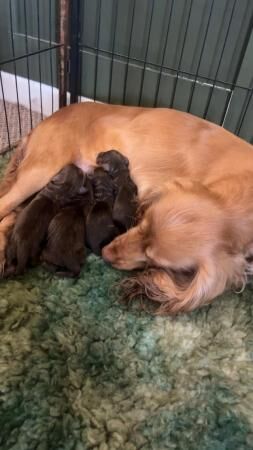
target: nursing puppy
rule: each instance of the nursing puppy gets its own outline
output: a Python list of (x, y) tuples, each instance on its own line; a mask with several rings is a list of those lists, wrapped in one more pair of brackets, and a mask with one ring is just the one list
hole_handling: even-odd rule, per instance
[(60, 171), (48, 184), (43, 190), (39, 192), (31, 202), (21, 212), (18, 217), (12, 232), (10, 243), (7, 250), (7, 263), (6, 274), (14, 272), (13, 267), (15, 267), (15, 274), (22, 274), (29, 263), (35, 264), (38, 259), (42, 244), (47, 232), (49, 224), (52, 219), (62, 207), (69, 203), (74, 196), (78, 193), (83, 193), (84, 175), (81, 170), (70, 164)]
[(86, 222), (86, 242), (88, 247), (97, 255), (101, 255), (102, 248), (113, 240), (119, 234), (119, 230), (115, 225), (112, 217), (112, 213), (114, 201), (114, 189), (113, 182), (109, 174), (103, 170), (104, 169), (99, 167), (95, 169), (91, 179), (93, 187), (94, 197), (94, 204), (88, 214)]
[(80, 274), (81, 267), (85, 260), (85, 220), (88, 209), (91, 205), (92, 197), (92, 190), (90, 182), (87, 177), (85, 186), (86, 192), (82, 195), (76, 197), (69, 206), (65, 207), (54, 217), (50, 223), (48, 231), (47, 244), (41, 255), (41, 260), (45, 268), (59, 276), (76, 277)]
[(116, 150), (111, 150), (109, 151), (99, 153), (96, 160), (97, 164), (103, 167), (111, 177), (113, 181), (115, 200), (112, 214), (113, 220), (121, 232), (125, 232), (134, 225), (137, 212), (138, 203), (137, 202), (137, 187), (130, 177), (129, 168), (129, 160)]

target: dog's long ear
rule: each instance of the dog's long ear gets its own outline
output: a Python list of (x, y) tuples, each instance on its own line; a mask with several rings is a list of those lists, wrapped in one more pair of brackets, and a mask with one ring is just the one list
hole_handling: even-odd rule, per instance
[(158, 306), (156, 313), (163, 315), (174, 315), (181, 312), (187, 312), (209, 303), (216, 297), (222, 293), (229, 286), (241, 287), (245, 285), (245, 262), (243, 257), (240, 256), (220, 258), (221, 264), (218, 259), (214, 261), (211, 259), (203, 263), (197, 268), (193, 277), (188, 280), (179, 280), (176, 275), (161, 269), (150, 269), (134, 277), (123, 280), (122, 286), (123, 290), (123, 297), (127, 300), (132, 300), (137, 297), (145, 297), (155, 302)]
[(152, 190), (148, 191), (148, 192), (141, 200), (138, 205), (137, 211), (137, 215), (136, 216), (138, 221), (142, 218), (145, 212), (154, 202), (158, 201), (161, 197), (167, 190), (165, 187), (163, 190), (160, 188), (153, 188)]

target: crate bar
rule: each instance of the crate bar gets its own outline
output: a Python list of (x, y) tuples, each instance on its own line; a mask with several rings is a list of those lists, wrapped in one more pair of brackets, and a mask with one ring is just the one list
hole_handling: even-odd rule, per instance
[(129, 67), (130, 55), (132, 40), (133, 29), (135, 12), (136, 2), (136, 0), (134, 0), (133, 5), (132, 11), (132, 15), (130, 31), (128, 48), (126, 64), (127, 64), (125, 72), (124, 80), (123, 97), (123, 105), (125, 104), (126, 100), (126, 92), (127, 82)]
[(40, 51), (36, 51), (28, 53), (23, 54), (23, 55), (12, 58), (11, 58), (7, 60), (0, 61), (0, 65), (4, 65), (12, 63), (16, 61), (23, 60), (21, 59), (27, 58), (31, 56), (37, 55), (39, 53), (45, 53), (45, 52), (59, 48), (63, 45), (60, 44), (56, 44), (50, 48), (42, 49)]
[(253, 96), (253, 88), (250, 89), (252, 90), (248, 92), (247, 98), (245, 102), (244, 110), (239, 120), (239, 123), (236, 130), (235, 134), (238, 135), (239, 135), (244, 121), (246, 115), (250, 104)]
[(10, 134), (9, 132), (8, 117), (6, 107), (6, 105), (4, 93), (3, 83), (2, 78), (2, 74), (0, 70), (0, 82), (2, 93), (3, 102), (4, 106), (4, 110), (6, 125), (8, 140), (8, 144), (10, 150), (11, 148)]
[(188, 14), (186, 26), (184, 36), (183, 42), (180, 55), (178, 66), (176, 74), (176, 79), (174, 83), (173, 91), (171, 100), (170, 105), (170, 107), (173, 107), (174, 103), (177, 85), (180, 71), (181, 67), (182, 60), (184, 52), (188, 30), (191, 14), (193, 2), (193, 0), (191, 0)]
[[(165, 57), (166, 55), (166, 51), (168, 43), (168, 39), (170, 28), (171, 21), (174, 4), (174, 0), (171, 1), (171, 6), (169, 14), (168, 25), (166, 33), (166, 36), (163, 50), (162, 59), (160, 67), (159, 72), (156, 89), (156, 92), (154, 102), (154, 107), (157, 107), (158, 98), (160, 87), (161, 80), (162, 74), (163, 69), (167, 69), (164, 66)], [(157, 67), (159, 67), (158, 64)]]
[(115, 48), (116, 36), (116, 32), (118, 13), (118, 0), (114, 0), (113, 7), (114, 12), (113, 31), (112, 30), (113, 36), (112, 47), (111, 54), (112, 52), (110, 67), (110, 75), (109, 88), (108, 99), (108, 103), (111, 103), (112, 82), (112, 77), (114, 61)]
[(70, 93), (70, 102), (74, 103), (78, 101), (78, 82), (79, 76), (78, 78), (79, 68), (79, 58), (80, 56), (79, 51), (80, 29), (80, 0), (72, 0), (71, 4), (70, 13), (71, 20), (70, 21), (70, 63), (69, 67), (70, 75), (70, 83), (69, 87)]
[(194, 80), (191, 87), (190, 95), (186, 111), (189, 112), (191, 107), (193, 97), (199, 73), (199, 69), (201, 64), (202, 58), (204, 51), (207, 37), (211, 20), (214, 3), (214, 0), (212, 0), (211, 3), (208, 20), (206, 28), (202, 45), (199, 59), (198, 64), (196, 70), (196, 74), (194, 78)]
[[(50, 64), (50, 70), (51, 88), (51, 107), (52, 113), (53, 115), (54, 109), (54, 103), (53, 84), (53, 68), (52, 49), (50, 52), (50, 60), (49, 58)], [(50, 49), (52, 46), (52, 0), (49, 0), (49, 43)]]
[(43, 113), (42, 94), (42, 88), (41, 84), (42, 84), (41, 68), (41, 64), (40, 45), (40, 28), (39, 9), (39, 0), (36, 1), (37, 17), (37, 29), (38, 37), (37, 35), (38, 51), (39, 51), (38, 56), (38, 60), (39, 76), (40, 94), (40, 104), (41, 116), (41, 120), (43, 120)]
[(32, 113), (31, 102), (31, 96), (30, 77), (29, 57), (30, 56), (28, 46), (28, 41), (27, 14), (27, 9), (26, 0), (24, 0), (24, 16), (25, 36), (25, 47), (27, 56), (26, 57), (26, 63), (28, 82), (28, 90), (29, 104), (30, 120), (31, 130), (33, 127)]
[(16, 95), (17, 103), (17, 108), (18, 118), (19, 132), (20, 138), (22, 133), (21, 122), (20, 108), (19, 97), (17, 80), (17, 69), (15, 55), (14, 36), (13, 27), (13, 23), (12, 4), (12, 0), (9, 0), (9, 8), (10, 24), (11, 40), (12, 56), (14, 60), (13, 61), (14, 72), (15, 80)]
[(144, 64), (141, 77), (141, 82), (139, 98), (138, 104), (140, 107), (143, 91), (144, 79), (146, 68), (147, 62), (147, 58), (150, 40), (152, 24), (154, 8), (154, 0), (152, 0), (151, 9), (150, 19), (149, 24), (149, 29), (147, 38), (147, 42), (144, 59)]
[[(58, 66), (59, 82), (59, 108), (66, 106), (67, 102), (67, 95), (68, 73), (68, 53), (69, 31), (69, 20), (70, 0), (59, 0), (59, 39), (61, 46), (60, 46)], [(76, 3), (73, 0), (72, 3)]]
[(223, 58), (224, 51), (227, 43), (227, 41), (229, 34), (230, 28), (232, 21), (235, 8), (237, 1), (238, 0), (234, 0), (234, 1), (230, 17), (226, 33), (224, 42), (223, 44), (221, 53), (218, 64), (215, 74), (214, 80), (208, 96), (207, 102), (204, 113), (203, 118), (205, 118), (206, 119), (211, 100), (215, 86), (216, 85), (218, 81), (217, 78), (222, 60)]
[[(77, 80), (76, 85), (78, 88), (76, 92), (77, 98), (76, 102), (81, 102), (82, 98), (82, 68), (81, 49), (81, 41), (82, 37), (81, 22), (79, 22), (79, 29), (78, 48), (78, 60), (79, 64), (78, 69)], [(79, 17), (85, 18), (85, 8), (86, 4), (85, 0), (84, 0), (80, 3), (80, 6)]]
[[(225, 122), (225, 121), (232, 95), (234, 91), (235, 87), (237, 87), (236, 82), (238, 78), (242, 65), (247, 49), (250, 40), (253, 27), (253, 16), (252, 14), (251, 19), (249, 25), (242, 47), (240, 54), (240, 57), (236, 68), (231, 87), (231, 91), (229, 95), (228, 95), (225, 103), (224, 110), (220, 123), (223, 127)], [(245, 16), (247, 11), (246, 9), (245, 14)]]
[(94, 92), (93, 97), (94, 101), (96, 100), (97, 84), (98, 66), (99, 50), (100, 32), (101, 13), (101, 0), (98, 0), (97, 12), (96, 13), (97, 18), (96, 33), (96, 45), (97, 51), (96, 49), (95, 67), (95, 71), (94, 88)]

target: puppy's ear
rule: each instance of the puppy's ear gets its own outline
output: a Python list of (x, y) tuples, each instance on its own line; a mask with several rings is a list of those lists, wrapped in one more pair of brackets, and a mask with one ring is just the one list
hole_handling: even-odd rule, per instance
[(103, 158), (106, 152), (101, 152), (97, 155), (96, 160), (96, 164), (99, 164), (97, 165), (101, 164), (101, 160), (103, 160)]
[(127, 166), (125, 167), (129, 167), (129, 162), (128, 158), (121, 154), (124, 161), (124, 164)]

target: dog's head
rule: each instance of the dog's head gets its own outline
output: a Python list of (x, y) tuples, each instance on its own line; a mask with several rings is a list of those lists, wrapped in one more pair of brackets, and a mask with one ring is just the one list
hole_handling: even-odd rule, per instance
[(128, 170), (129, 164), (129, 160), (118, 151), (116, 150), (109, 150), (111, 151), (101, 152), (97, 155), (96, 162), (99, 166), (101, 166), (113, 177), (117, 176), (119, 172)]
[(203, 192), (186, 191), (176, 185), (161, 195), (145, 212), (142, 219), (138, 225), (113, 241), (110, 245), (103, 250), (104, 258), (117, 268), (129, 270), (142, 267), (156, 267), (173, 270), (190, 268), (196, 265), (204, 252), (209, 252), (223, 239), (224, 225), (222, 210), (215, 201)]
[[(125, 285), (128, 297), (132, 298), (136, 295), (144, 295), (161, 304), (159, 312), (166, 313), (175, 313), (179, 311), (187, 311), (209, 301), (222, 292), (229, 285), (241, 286), (243, 282), (244, 259), (233, 251), (234, 231), (222, 204), (206, 189), (196, 186), (190, 189), (185, 189), (175, 182), (167, 191), (156, 197), (155, 201), (145, 210), (139, 224), (124, 234), (118, 237), (110, 244), (104, 248), (102, 254), (105, 260), (109, 262), (116, 268), (124, 270), (146, 269), (135, 277), (128, 279)], [(191, 275), (182, 278), (182, 273)]]

